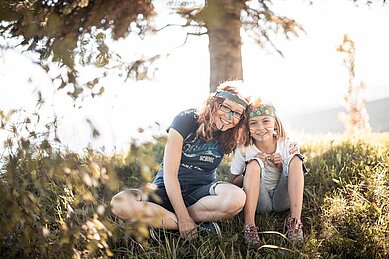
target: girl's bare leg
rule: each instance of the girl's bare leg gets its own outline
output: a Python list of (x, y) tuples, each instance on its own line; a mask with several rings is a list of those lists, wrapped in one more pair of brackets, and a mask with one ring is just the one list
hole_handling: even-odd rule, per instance
[(291, 218), (296, 218), (294, 219), (301, 220), (301, 216), (303, 201), (304, 179), (303, 171), (302, 166), (302, 162), (300, 158), (296, 156), (294, 156), (291, 161), (289, 165), (288, 186), (288, 191), (290, 202), (290, 210)]
[(260, 176), (261, 170), (259, 164), (255, 160), (248, 163), (247, 166), (243, 184), (243, 187), (246, 194), (246, 203), (244, 209), (244, 217), (245, 225), (255, 225), (255, 219), (256, 209), (258, 202), (260, 190)]

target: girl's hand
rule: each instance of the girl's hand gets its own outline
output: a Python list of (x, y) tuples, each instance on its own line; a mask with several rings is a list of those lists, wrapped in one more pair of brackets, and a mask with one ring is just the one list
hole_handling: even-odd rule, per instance
[(197, 230), (197, 226), (195, 222), (194, 222), (192, 218), (186, 218), (178, 221), (178, 225), (180, 234), (183, 238), (190, 240), (196, 239), (198, 236)]
[(254, 157), (256, 157), (260, 159), (264, 162), (268, 159), (268, 158), (267, 154), (261, 152), (259, 153)]
[(289, 146), (289, 154), (301, 153), (300, 152), (300, 148), (298, 144), (296, 143), (298, 142), (292, 142)]
[(269, 160), (274, 163), (274, 165), (278, 167), (278, 168), (282, 168), (282, 165), (283, 161), (282, 157), (280, 153), (274, 153), (270, 155)]

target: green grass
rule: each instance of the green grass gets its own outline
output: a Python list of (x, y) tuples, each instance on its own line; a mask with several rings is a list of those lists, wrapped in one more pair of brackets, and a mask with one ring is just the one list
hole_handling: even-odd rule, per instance
[[(20, 149), (7, 159), (0, 181), (0, 225), (0, 257), (49, 258), (87, 257), (144, 258), (388, 258), (389, 254), (389, 189), (388, 185), (389, 149), (389, 133), (375, 133), (348, 139), (341, 135), (313, 135), (301, 137), (301, 148), (306, 158), (305, 163), (308, 169), (305, 179), (304, 202), (302, 217), (304, 223), (305, 245), (300, 249), (293, 247), (284, 235), (283, 223), (289, 212), (257, 215), (256, 220), (264, 246), (255, 250), (247, 249), (242, 238), (243, 220), (242, 214), (219, 224), (223, 234), (222, 238), (210, 236), (191, 243), (174, 234), (161, 242), (155, 242), (148, 238), (148, 232), (141, 220), (126, 223), (114, 217), (110, 212), (108, 204), (111, 197), (118, 191), (128, 187), (141, 187), (147, 191), (147, 182), (151, 180), (162, 158), (164, 138), (160, 138), (154, 143), (148, 143), (142, 146), (132, 145), (127, 154), (106, 157), (90, 151), (83, 155), (56, 153), (45, 146), (20, 145)], [(222, 164), (218, 172), (218, 179), (229, 179), (229, 157)]]

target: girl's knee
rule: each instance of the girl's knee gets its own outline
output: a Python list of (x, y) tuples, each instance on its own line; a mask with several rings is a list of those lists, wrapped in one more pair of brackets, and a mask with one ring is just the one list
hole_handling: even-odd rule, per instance
[(291, 159), (288, 166), (289, 171), (291, 171), (293, 172), (297, 170), (298, 171), (304, 172), (303, 171), (303, 164), (302, 164), (303, 162), (301, 158), (297, 155), (294, 155)]
[(249, 175), (254, 174), (260, 175), (261, 173), (261, 167), (258, 161), (254, 160), (251, 160), (251, 161), (247, 163), (246, 168), (245, 175)]
[(301, 158), (297, 155), (294, 155), (291, 160), (290, 164), (293, 164), (302, 165), (302, 161), (303, 162)]
[(303, 161), (298, 155), (294, 155), (290, 161), (289, 166), (296, 165), (301, 165), (302, 167)]

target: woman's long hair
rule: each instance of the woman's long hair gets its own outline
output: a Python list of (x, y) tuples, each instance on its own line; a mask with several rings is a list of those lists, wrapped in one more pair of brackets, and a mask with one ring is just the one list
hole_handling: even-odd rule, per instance
[[(208, 98), (203, 107), (198, 110), (198, 114), (199, 116), (197, 121), (199, 126), (197, 133), (197, 137), (204, 140), (208, 142), (213, 140), (215, 132), (218, 131), (215, 122), (215, 118), (221, 103), (226, 99), (212, 95)], [(246, 113), (245, 111), (244, 114), (239, 123), (232, 128), (225, 131), (221, 131), (220, 139), (223, 146), (226, 154), (232, 153), (238, 145), (243, 145), (247, 144), (250, 140), (246, 133), (248, 130), (247, 125), (248, 125)], [(228, 91), (236, 95), (240, 98), (248, 103), (249, 101), (249, 97), (242, 97), (235, 85), (241, 83), (241, 81), (228, 81), (221, 84), (218, 88), (218, 90), (223, 91)]]

